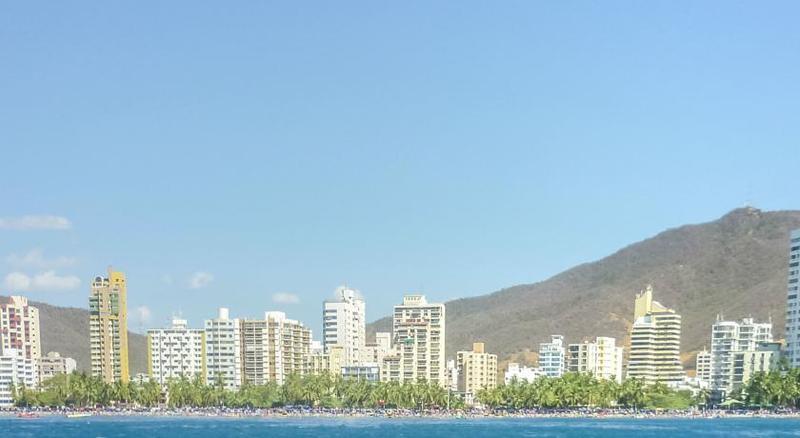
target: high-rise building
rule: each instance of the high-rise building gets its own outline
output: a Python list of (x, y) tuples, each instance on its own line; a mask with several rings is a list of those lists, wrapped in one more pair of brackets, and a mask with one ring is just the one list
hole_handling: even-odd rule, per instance
[(219, 382), (227, 389), (238, 389), (242, 383), (242, 353), (240, 323), (240, 319), (231, 319), (227, 308), (220, 308), (217, 318), (204, 321), (205, 337), (206, 365), (207, 373), (206, 382), (213, 385)]
[(561, 377), (565, 370), (565, 361), (566, 359), (564, 343), (564, 337), (561, 335), (551, 335), (551, 342), (547, 343), (540, 343), (539, 350), (539, 368), (547, 377)]
[(790, 248), (788, 264), (788, 283), (785, 338), (786, 340), (786, 352), (789, 363), (791, 367), (800, 367), (800, 299), (798, 298), (800, 285), (800, 228), (791, 232), (790, 239)]
[(128, 382), (129, 378), (127, 317), (127, 292), (125, 274), (109, 268), (107, 277), (98, 276), (92, 281), (89, 301), (91, 374), (102, 378), (106, 383), (112, 383), (117, 381)]
[(0, 353), (0, 408), (7, 408), (13, 406), (13, 396), (14, 388), (23, 385), (28, 388), (36, 388), (38, 379), (38, 372), (36, 368), (36, 361), (28, 358), (20, 351), (16, 349), (10, 348)]
[(393, 344), (396, 351), (385, 356), (381, 368), (381, 379), (403, 382), (415, 382), (421, 379), (447, 387), (445, 352), (445, 304), (428, 303), (424, 295), (405, 295), (402, 304), (394, 307), (393, 318)]
[(628, 365), (627, 377), (641, 379), (647, 384), (662, 383), (669, 385), (678, 385), (684, 381), (685, 375), (682, 368), (680, 355), (681, 315), (653, 300), (653, 288), (648, 285), (646, 289), (637, 294), (635, 302), (634, 321), (631, 331), (631, 344)]
[(365, 347), (366, 325), (365, 303), (359, 291), (341, 285), (336, 291), (337, 299), (324, 302), (323, 317), (323, 341), (326, 351), (333, 345), (341, 345), (344, 349), (344, 360), (346, 365), (352, 365), (360, 363), (362, 358), (362, 351)]
[(245, 320), (241, 321), (242, 363), (242, 381), (249, 384), (260, 385), (270, 382), (284, 383), (287, 377), (292, 374), (305, 375), (310, 373), (311, 341), (311, 331), (298, 321), (286, 318), (285, 312), (266, 312), (264, 320)]
[(37, 308), (28, 304), (27, 298), (20, 296), (12, 296), (0, 301), (0, 355), (4, 351), (14, 349), (26, 359), (31, 360), (36, 367), (41, 359), (41, 344), (39, 320), (39, 313)]
[(186, 319), (172, 318), (172, 327), (163, 329), (149, 329), (147, 335), (147, 350), (148, 376), (162, 385), (166, 385), (170, 380), (185, 377), (191, 380), (199, 376), (204, 383), (207, 376), (205, 344), (205, 332), (201, 329), (189, 329)]
[(468, 397), (473, 396), (483, 389), (492, 389), (496, 387), (497, 383), (497, 355), (484, 352), (484, 343), (473, 343), (473, 347), (471, 351), (458, 351), (456, 356), (457, 376), (457, 388), (460, 393), (467, 394)]
[(619, 383), (622, 383), (623, 347), (617, 347), (615, 338), (607, 337), (597, 337), (594, 342), (585, 342), (578, 344), (570, 344), (568, 358), (568, 372), (588, 373), (599, 379), (613, 380)]
[(706, 383), (704, 384), (710, 385), (711, 381), (711, 352), (704, 348), (703, 351), (698, 352), (696, 358), (696, 377), (701, 381)]
[(735, 379), (736, 374), (741, 376), (741, 367), (736, 366), (735, 357), (736, 353), (755, 351), (759, 343), (772, 341), (772, 323), (757, 323), (751, 318), (745, 318), (740, 321), (724, 321), (719, 315), (716, 322), (712, 325), (711, 346), (711, 377), (710, 384), (711, 390), (718, 393), (721, 398), (741, 386), (741, 379)]
[(63, 357), (57, 352), (48, 352), (46, 356), (42, 357), (39, 367), (41, 381), (43, 382), (59, 374), (70, 374), (77, 369), (77, 363), (73, 358)]

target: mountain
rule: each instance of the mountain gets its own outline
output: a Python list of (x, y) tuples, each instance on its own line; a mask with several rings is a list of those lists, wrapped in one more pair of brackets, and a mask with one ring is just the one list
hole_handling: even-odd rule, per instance
[[(89, 371), (90, 364), (89, 351), (89, 315), (86, 309), (53, 306), (45, 303), (30, 301), (29, 304), (39, 309), (42, 350), (43, 355), (51, 351), (58, 351), (62, 356), (74, 358), (77, 362), (78, 369), (82, 371)], [(129, 363), (131, 374), (146, 372), (146, 337), (129, 331), (128, 335), (129, 349)]]
[[(453, 300), (446, 303), (447, 357), (454, 357), (456, 351), (469, 348), (474, 340), (485, 342), (488, 350), (497, 353), (501, 361), (513, 357), (526, 361), (533, 359), (539, 342), (548, 341), (551, 334), (563, 334), (570, 343), (599, 336), (613, 336), (627, 345), (629, 329), (632, 323), (634, 295), (648, 284), (653, 284), (656, 300), (682, 314), (682, 350), (688, 366), (692, 366), (693, 352), (710, 345), (710, 327), (718, 313), (729, 319), (750, 316), (760, 319), (774, 318), (774, 333), (777, 339), (783, 335), (790, 230), (800, 228), (800, 211), (763, 212), (752, 207), (735, 210), (712, 222), (670, 229), (653, 237), (626, 247), (603, 259), (575, 267), (539, 283), (518, 285), (483, 296)], [(368, 325), (369, 338), (376, 331), (391, 331), (391, 319), (387, 316)]]

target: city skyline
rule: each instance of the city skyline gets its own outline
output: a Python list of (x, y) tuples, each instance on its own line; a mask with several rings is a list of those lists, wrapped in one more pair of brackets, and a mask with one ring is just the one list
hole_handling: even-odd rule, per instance
[(215, 309), (205, 303), (222, 296), (232, 310), (284, 308), (300, 320), (316, 321), (320, 302), (345, 282), (369, 298), (368, 321), (389, 314), (398, 293), (420, 292), (437, 302), (488, 293), (517, 284), (538, 282), (573, 266), (599, 258), (670, 227), (711, 220), (744, 203), (771, 210), (795, 207), (796, 138), (800, 135), (798, 74), (796, 16), (800, 6), (793, 2), (724, 8), (711, 4), (667, 7), (628, 3), (622, 6), (523, 3), (501, 8), (476, 3), (381, 7), (359, 2), (337, 7), (253, 4), (225, 9), (181, 1), (156, 8), (130, 8), (116, 4), (39, 8), (29, 4), (8, 5), (0, 19), (5, 67), (0, 72), (4, 105), (0, 109), (4, 169), (0, 176), (0, 280), (3, 294), (21, 293), (37, 301), (82, 307), (90, 280), (109, 263), (131, 275), (130, 328), (141, 333), (147, 325), (167, 323), (177, 311), (194, 324)]

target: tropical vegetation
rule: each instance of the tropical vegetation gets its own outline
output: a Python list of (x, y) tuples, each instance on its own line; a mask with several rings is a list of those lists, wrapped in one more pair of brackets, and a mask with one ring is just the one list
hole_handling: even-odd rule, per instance
[(645, 408), (652, 409), (686, 409), (698, 403), (689, 390), (676, 391), (660, 384), (646, 386), (641, 380), (629, 379), (620, 384), (612, 380), (598, 379), (589, 374), (581, 373), (568, 373), (559, 378), (540, 378), (530, 382), (516, 380), (506, 385), (500, 385), (493, 389), (482, 390), (477, 395), (479, 401), (491, 408), (513, 410), (539, 408), (564, 408), (587, 407), (601, 408), (620, 407), (635, 409)]
[(182, 378), (171, 381), (163, 391), (160, 385), (153, 380), (142, 383), (105, 383), (102, 379), (82, 373), (75, 373), (68, 375), (60, 375), (48, 380), (38, 389), (19, 387), (14, 394), (16, 405), (20, 407), (32, 407), (36, 406), (59, 407), (132, 406), (151, 407), (162, 404), (172, 408), (199, 407), (267, 408), (289, 406), (300, 406), (334, 408), (402, 408), (407, 409), (454, 408), (462, 407), (464, 402), (439, 386), (422, 381), (414, 383), (382, 382), (347, 379), (327, 374), (302, 376), (292, 374), (282, 385), (272, 382), (261, 385), (245, 384), (237, 391), (227, 390), (220, 380), (207, 385), (199, 378), (194, 379)]

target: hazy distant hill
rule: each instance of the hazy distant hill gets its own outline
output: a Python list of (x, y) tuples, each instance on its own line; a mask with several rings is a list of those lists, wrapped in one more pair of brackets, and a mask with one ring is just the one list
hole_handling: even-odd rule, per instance
[[(485, 341), (488, 350), (499, 353), (501, 359), (514, 355), (531, 359), (526, 350), (537, 351), (539, 342), (548, 340), (550, 334), (564, 334), (569, 343), (600, 335), (613, 336), (626, 342), (632, 318), (634, 295), (648, 283), (653, 283), (657, 300), (679, 312), (683, 318), (682, 352), (696, 351), (709, 343), (711, 325), (716, 314), (722, 312), (726, 318), (738, 318), (750, 315), (763, 320), (772, 315), (776, 337), (783, 334), (788, 258), (788, 237), (791, 229), (800, 228), (800, 211), (763, 212), (749, 207), (735, 210), (713, 222), (670, 229), (644, 241), (631, 245), (601, 260), (577, 266), (540, 283), (515, 286), (487, 295), (447, 302), (447, 353), (452, 357), (457, 350), (467, 348), (474, 341)], [(390, 318), (383, 318), (369, 325), (368, 332), (391, 330)]]
[[(79, 370), (89, 371), (89, 343), (88, 338), (89, 334), (88, 313), (86, 309), (53, 306), (45, 303), (31, 301), (30, 304), (38, 308), (40, 313), (40, 322), (43, 354), (52, 351), (57, 351), (63, 356), (74, 358), (77, 362)], [(141, 335), (129, 332), (129, 359), (132, 374), (146, 371), (146, 338)]]

